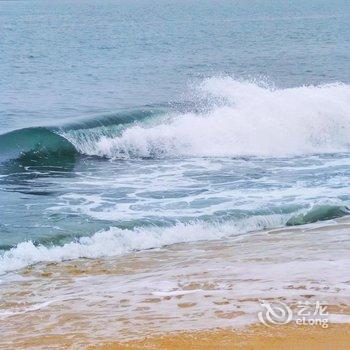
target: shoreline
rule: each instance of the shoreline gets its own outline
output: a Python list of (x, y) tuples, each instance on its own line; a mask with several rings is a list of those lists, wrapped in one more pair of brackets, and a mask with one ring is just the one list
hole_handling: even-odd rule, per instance
[[(3, 339), (0, 349), (16, 348), (35, 349), (89, 348), (98, 350), (119, 349), (228, 349), (232, 350), (232, 342), (240, 343), (233, 349), (272, 349), (276, 344), (276, 350), (305, 349), (296, 342), (300, 338), (308, 344), (307, 350), (320, 349), (316, 338), (322, 339), (325, 349), (333, 349), (329, 344), (339, 339), (338, 350), (347, 349), (343, 344), (350, 344), (350, 311), (349, 282), (345, 275), (350, 267), (346, 242), (349, 230), (349, 217), (336, 222), (259, 232), (226, 240), (179, 244), (153, 250), (134, 252), (124, 256), (104, 259), (83, 259), (34, 265), (2, 278), (1, 284), (2, 302), (0, 309), (0, 329)], [(272, 303), (283, 303), (295, 314), (298, 302), (315, 304), (324, 300), (328, 309), (330, 324), (329, 329), (324, 329), (319, 326), (298, 326), (294, 323), (271, 328), (257, 323), (262, 299)]]

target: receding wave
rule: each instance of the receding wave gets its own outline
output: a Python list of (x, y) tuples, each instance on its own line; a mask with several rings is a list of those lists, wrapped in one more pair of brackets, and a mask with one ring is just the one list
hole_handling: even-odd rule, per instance
[(305, 213), (301, 213), (293, 216), (287, 221), (286, 225), (291, 226), (307, 224), (316, 222), (320, 221), (329, 220), (342, 217), (350, 214), (350, 210), (347, 206), (329, 205), (319, 205), (315, 206)]
[(350, 86), (342, 83), (281, 89), (263, 86), (257, 83), (245, 81), (238, 81), (231, 78), (211, 78), (203, 81), (193, 92), (194, 106), (205, 102), (205, 108), (194, 108), (189, 112), (166, 108), (123, 111), (119, 113), (100, 117), (82, 118), (66, 125), (47, 128), (32, 128), (14, 131), (0, 136), (0, 159), (7, 159), (20, 156), (29, 152), (33, 155), (53, 153), (60, 154), (76, 152), (87, 155), (117, 159), (171, 157), (200, 157), (269, 156), (273, 157), (320, 153), (346, 152), (350, 150)]

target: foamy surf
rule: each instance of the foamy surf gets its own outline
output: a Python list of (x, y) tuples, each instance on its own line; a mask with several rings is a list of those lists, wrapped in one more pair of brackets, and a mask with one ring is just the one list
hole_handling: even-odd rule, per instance
[(124, 255), (131, 252), (164, 247), (172, 244), (216, 240), (233, 236), (239, 236), (247, 233), (286, 226), (303, 225), (342, 217), (348, 215), (350, 210), (346, 207), (333, 205), (317, 205), (308, 210), (290, 214), (278, 214), (254, 216), (239, 220), (220, 223), (196, 221), (192, 223), (181, 223), (168, 227), (137, 227), (133, 229), (122, 229), (115, 227), (111, 227), (107, 230), (102, 230), (89, 237), (81, 237), (72, 242), (62, 245), (51, 246), (37, 245), (30, 241), (21, 242), (16, 247), (4, 252), (0, 259), (0, 273), (3, 273), (23, 268), (36, 263), (45, 262), (57, 262), (81, 258), (100, 258)]

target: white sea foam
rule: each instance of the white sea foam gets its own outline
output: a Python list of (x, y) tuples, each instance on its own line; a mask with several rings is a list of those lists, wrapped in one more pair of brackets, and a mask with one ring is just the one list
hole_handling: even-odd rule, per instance
[(134, 124), (115, 136), (93, 133), (93, 136), (80, 138), (75, 134), (66, 133), (64, 136), (82, 153), (116, 158), (182, 156), (242, 156), (246, 155), (263, 156), (282, 156), (328, 152), (348, 151), (350, 132), (350, 85), (336, 84), (280, 89), (265, 87), (255, 83), (238, 81), (231, 78), (211, 78), (203, 81), (199, 88), (201, 97), (210, 98), (214, 101), (222, 101), (219, 105), (214, 103), (209, 112), (166, 115), (151, 122)]
[(137, 228), (133, 230), (121, 229), (113, 227), (104, 231), (100, 231), (89, 237), (83, 237), (74, 242), (68, 243), (62, 246), (55, 246), (47, 247), (42, 245), (36, 246), (30, 241), (20, 243), (14, 248), (5, 252), (0, 259), (0, 273), (16, 270), (40, 262), (51, 262), (82, 258), (98, 258), (122, 255), (131, 251), (157, 248), (177, 243), (219, 239), (228, 236), (266, 228), (282, 226), (286, 222), (287, 217), (283, 215), (273, 215), (269, 216), (263, 216), (253, 217), (234, 223), (216, 224), (209, 224), (201, 222), (189, 224), (178, 224), (174, 226), (165, 228)]

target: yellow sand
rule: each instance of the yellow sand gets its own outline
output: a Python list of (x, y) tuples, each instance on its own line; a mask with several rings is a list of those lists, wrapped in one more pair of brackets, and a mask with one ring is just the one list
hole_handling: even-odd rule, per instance
[(145, 349), (150, 350), (154, 349), (165, 350), (275, 350), (350, 350), (350, 325), (346, 324), (333, 324), (327, 329), (314, 326), (298, 326), (294, 325), (282, 326), (277, 326), (273, 328), (268, 328), (264, 326), (253, 326), (247, 329), (238, 331), (230, 330), (218, 330), (194, 332), (184, 332), (148, 338), (120, 343), (105, 344), (98, 346), (89, 347), (90, 350), (132, 350)]

